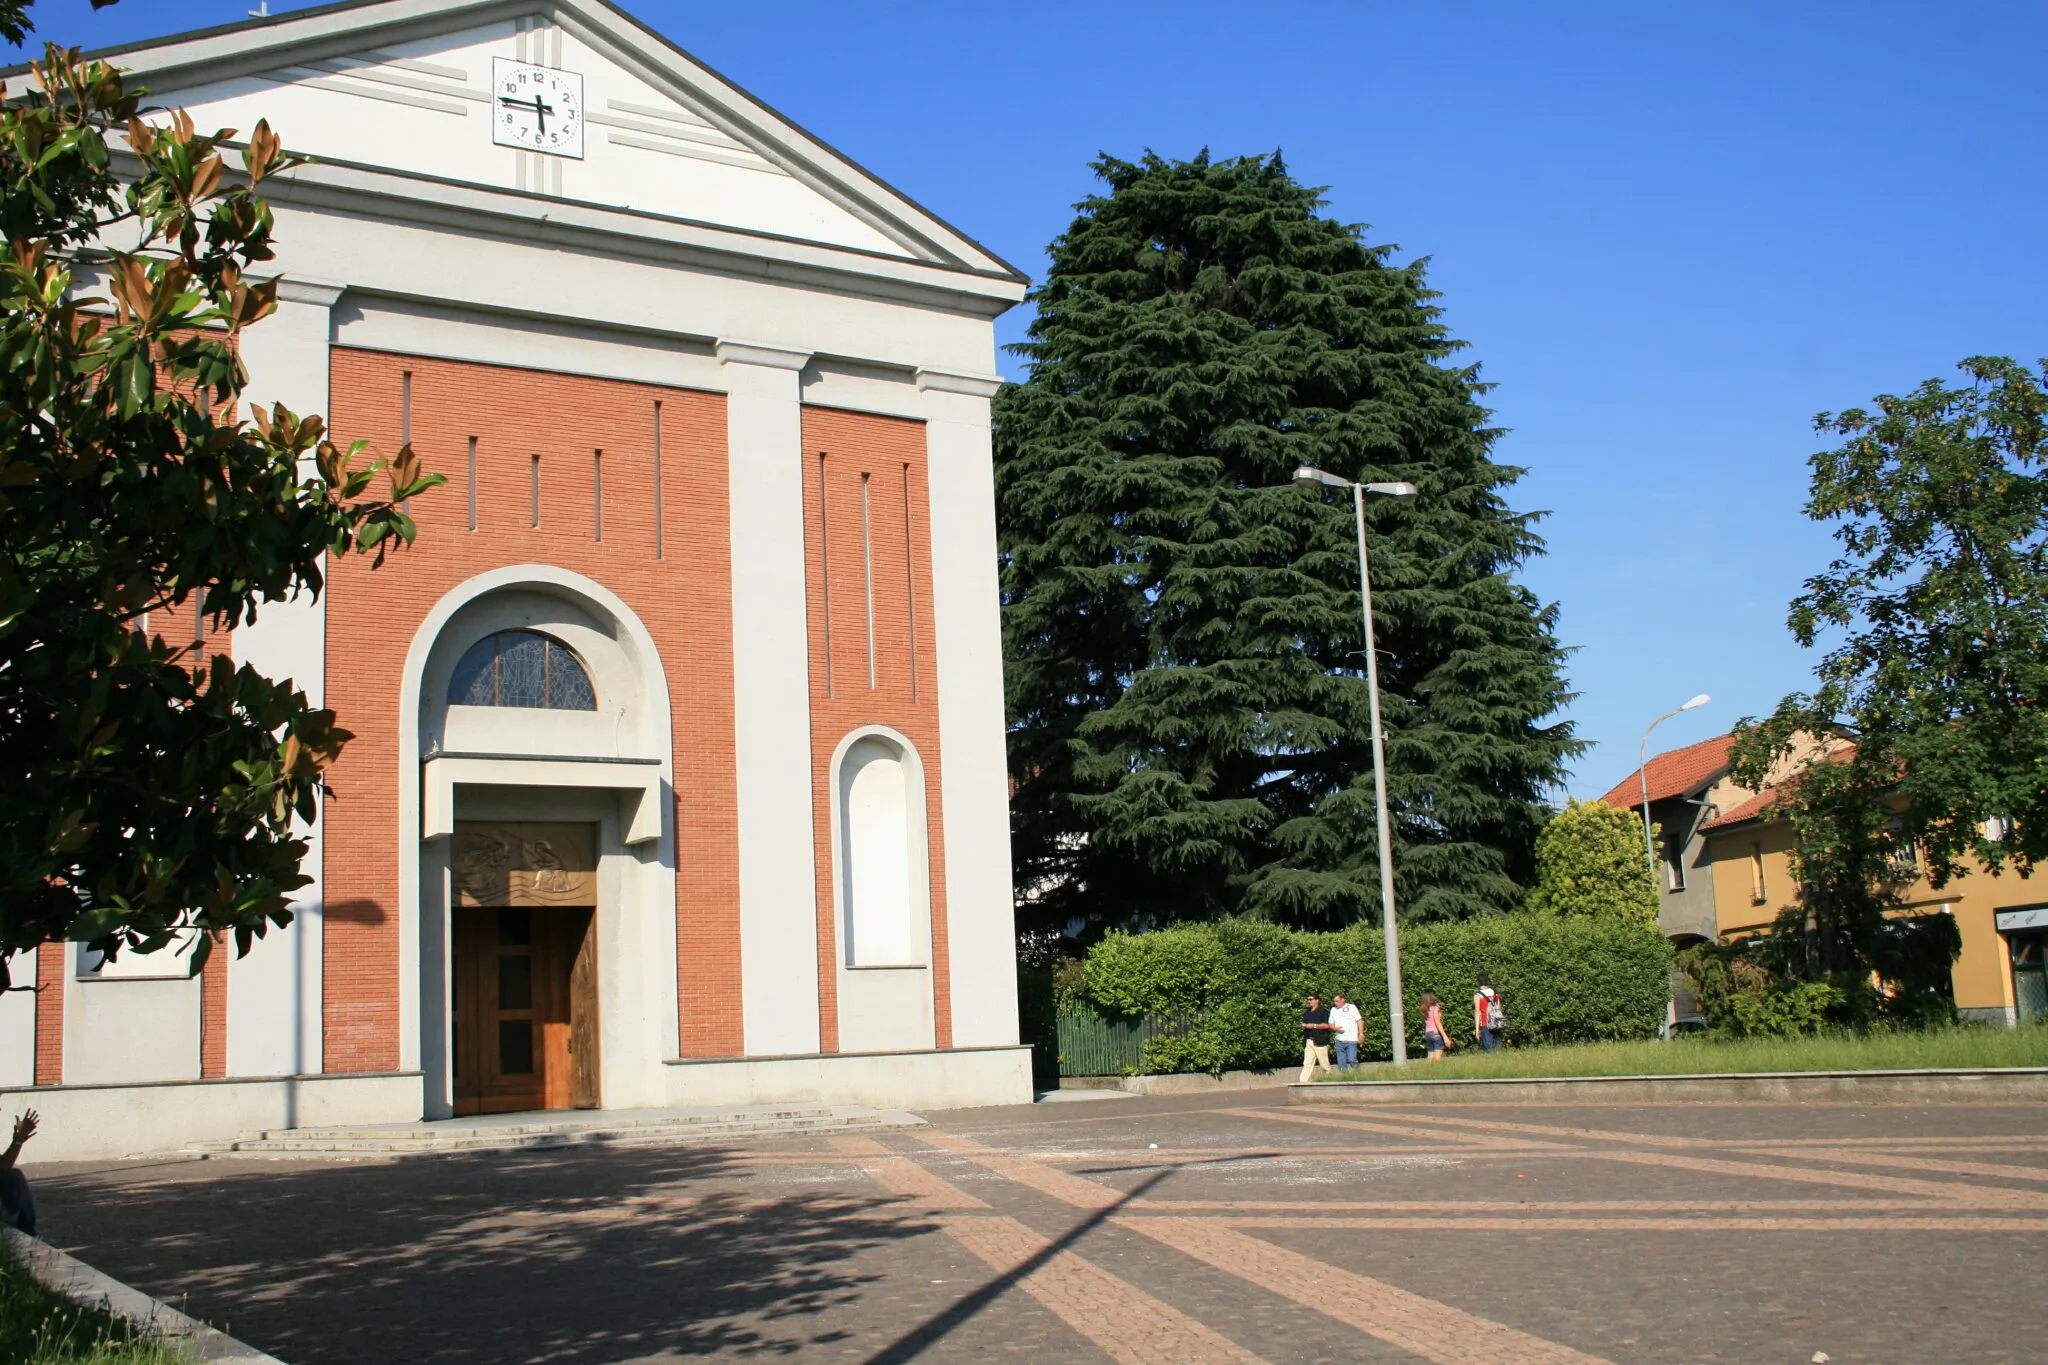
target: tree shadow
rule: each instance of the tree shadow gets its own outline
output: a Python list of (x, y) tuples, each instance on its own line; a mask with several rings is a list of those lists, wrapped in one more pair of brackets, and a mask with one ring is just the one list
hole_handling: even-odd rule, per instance
[[(788, 1355), (842, 1341), (818, 1316), (855, 1299), (881, 1276), (861, 1253), (937, 1230), (897, 1197), (780, 1193), (730, 1149), (694, 1147), (443, 1158), (350, 1166), (187, 1167), (183, 1178), (136, 1181), (117, 1172), (61, 1176), (37, 1182), (45, 1236), (94, 1265), (297, 1365), (365, 1365), (395, 1361), (471, 1362), (540, 1361), (587, 1365), (664, 1355)], [(819, 1153), (819, 1165), (842, 1165), (844, 1157)]]

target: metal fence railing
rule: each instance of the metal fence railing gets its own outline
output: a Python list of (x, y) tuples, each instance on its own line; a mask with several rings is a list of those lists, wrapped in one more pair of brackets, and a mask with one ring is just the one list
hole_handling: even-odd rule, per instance
[(1087, 1009), (1069, 1006), (1059, 1009), (1056, 1022), (1059, 1076), (1113, 1076), (1138, 1074), (1141, 1070), (1144, 1044), (1153, 1038), (1181, 1033), (1198, 1024), (1199, 1016), (1193, 1012), (1176, 1015), (1147, 1015), (1134, 1020), (1108, 1019)]

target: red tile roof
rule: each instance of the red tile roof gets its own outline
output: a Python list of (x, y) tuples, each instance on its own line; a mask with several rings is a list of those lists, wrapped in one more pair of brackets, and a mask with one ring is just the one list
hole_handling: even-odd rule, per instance
[[(1797, 784), (1801, 770), (1795, 767), (1787, 778), (1740, 803), (1702, 827), (1704, 831), (1723, 829), (1760, 818), (1784, 790)], [(1857, 747), (1853, 742), (1835, 742), (1835, 746), (1820, 757), (1819, 761), (1832, 763), (1845, 761), (1856, 753)]]
[[(1649, 799), (1655, 801), (1676, 796), (1689, 796), (1701, 790), (1727, 770), (1734, 736), (1724, 734), (1669, 752), (1653, 756), (1646, 765)], [(1638, 770), (1632, 770), (1624, 780), (1599, 799), (1606, 804), (1628, 808), (1640, 806), (1642, 799), (1642, 782)]]
[(1719, 816), (1701, 828), (1705, 830), (1716, 830), (1743, 823), (1759, 817), (1779, 795), (1778, 787), (1770, 787), (1740, 803), (1728, 812)]

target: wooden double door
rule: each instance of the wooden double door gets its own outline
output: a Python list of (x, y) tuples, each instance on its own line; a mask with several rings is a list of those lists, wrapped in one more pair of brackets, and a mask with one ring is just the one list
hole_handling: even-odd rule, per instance
[(453, 916), (453, 1113), (463, 1115), (543, 1109), (594, 1108), (599, 1105), (597, 1005), (593, 911), (589, 907), (457, 907)]
[(599, 997), (594, 908), (595, 830), (591, 826), (527, 823), (457, 823), (454, 864), (456, 901), (451, 912), (452, 1109), (458, 1115), (600, 1106)]

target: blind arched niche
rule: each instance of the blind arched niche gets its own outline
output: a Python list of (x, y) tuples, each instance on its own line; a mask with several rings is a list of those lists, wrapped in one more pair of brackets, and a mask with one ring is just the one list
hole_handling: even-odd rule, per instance
[(863, 736), (848, 747), (841, 760), (838, 778), (840, 826), (838, 833), (842, 886), (841, 926), (845, 962), (849, 967), (924, 966), (928, 957), (925, 872), (922, 852), (922, 803), (915, 788), (918, 776), (900, 746), (883, 736)]

